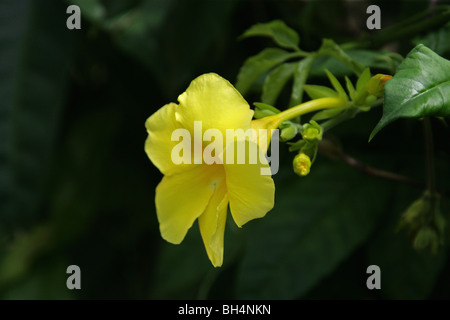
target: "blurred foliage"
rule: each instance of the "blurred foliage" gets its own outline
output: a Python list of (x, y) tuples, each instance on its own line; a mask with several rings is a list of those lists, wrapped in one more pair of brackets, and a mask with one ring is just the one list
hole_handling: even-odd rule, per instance
[[(447, 245), (435, 255), (412, 250), (406, 232), (396, 231), (401, 213), (423, 193), (420, 189), (370, 177), (335, 160), (319, 156), (309, 177), (301, 178), (292, 174), (291, 157), (286, 147), (280, 150), (281, 169), (274, 177), (277, 189), (275, 207), (266, 218), (251, 222), (241, 229), (229, 223), (226, 229), (224, 267), (215, 270), (207, 260), (198, 230), (191, 230), (181, 245), (175, 246), (164, 242), (159, 234), (154, 205), (154, 190), (162, 176), (146, 157), (143, 148), (146, 136), (144, 121), (156, 110), (185, 90), (191, 80), (204, 72), (216, 72), (234, 83), (245, 60), (277, 42), (294, 50), (298, 40), (290, 34), (237, 40), (249, 27), (257, 23), (280, 20), (300, 34), (300, 47), (304, 50), (320, 50), (323, 38), (332, 39), (337, 43), (373, 40), (364, 48), (347, 48), (346, 53), (362, 65), (385, 70), (392, 67), (383, 57), (385, 48), (405, 56), (416, 43), (423, 43), (445, 58), (449, 59), (448, 24), (428, 24), (421, 29), (405, 30), (400, 38), (386, 40), (388, 27), (429, 7), (429, 1), (375, 1), (382, 9), (382, 30), (378, 32), (365, 29), (367, 1), (326, 1), (88, 0), (2, 0), (0, 8), (0, 299), (173, 299), (219, 298), (318, 299), (322, 298), (401, 299), (450, 299), (450, 264)], [(400, 120), (387, 127), (368, 145), (367, 138), (381, 116), (381, 109), (361, 115), (333, 129), (333, 136), (346, 151), (365, 163), (424, 181), (425, 160), (421, 122), (413, 120)], [(274, 69), (267, 83), (281, 78), (282, 83), (266, 85), (263, 97), (268, 102), (286, 106), (302, 100), (303, 92), (298, 91), (291, 97), (284, 87), (306, 82), (301, 73), (307, 67), (314, 84), (329, 84), (322, 70), (327, 67), (337, 77), (349, 73), (348, 66), (324, 56), (314, 61), (290, 62), (292, 53), (274, 48), (262, 51), (271, 58), (254, 78), (260, 89), (264, 86), (259, 77), (283, 60), (292, 63)], [(432, 121), (435, 143), (437, 182), (440, 188), (450, 191), (450, 148), (448, 127), (438, 121)], [(68, 4), (79, 4), (82, 14), (82, 29), (70, 31), (65, 26)], [(372, 264), (380, 265), (383, 289), (370, 291), (366, 287), (366, 267)], [(82, 289), (71, 291), (66, 288), (66, 268), (72, 264), (80, 265)], [(261, 91), (246, 84), (248, 102), (260, 101)], [(448, 192), (442, 197), (441, 210), (449, 219)], [(254, 33), (267, 34), (267, 30), (252, 29)]]

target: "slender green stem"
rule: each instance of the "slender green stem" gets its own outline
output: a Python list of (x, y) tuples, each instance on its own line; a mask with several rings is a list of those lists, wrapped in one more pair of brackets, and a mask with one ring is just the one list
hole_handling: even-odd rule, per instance
[(282, 121), (289, 120), (302, 115), (315, 111), (332, 108), (342, 108), (347, 106), (348, 102), (341, 98), (330, 97), (328, 98), (321, 98), (312, 100), (293, 107), (275, 115), (274, 117), (281, 123)]
[[(328, 131), (329, 130), (343, 122), (353, 118), (356, 115), (361, 112), (360, 109), (356, 108), (349, 108), (343, 112), (339, 115), (329, 120), (322, 123), (321, 122), (321, 126), (324, 132)], [(379, 99), (370, 107), (372, 108), (380, 106), (383, 104), (383, 99)]]

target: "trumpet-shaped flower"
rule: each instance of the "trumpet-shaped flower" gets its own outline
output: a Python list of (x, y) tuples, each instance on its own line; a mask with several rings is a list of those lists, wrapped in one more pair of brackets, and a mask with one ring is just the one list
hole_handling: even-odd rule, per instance
[[(164, 106), (147, 119), (146, 124), (148, 135), (145, 145), (145, 150), (149, 158), (164, 176), (156, 189), (155, 196), (156, 211), (162, 237), (170, 243), (178, 244), (182, 242), (189, 229), (197, 219), (208, 257), (215, 267), (223, 264), (224, 236), (228, 205), (235, 223), (240, 227), (250, 220), (262, 217), (273, 207), (275, 187), (271, 175), (261, 175), (261, 169), (270, 167), (264, 157), (258, 156), (259, 161), (249, 161), (247, 152), (244, 163), (238, 161), (217, 161), (210, 164), (188, 161), (175, 164), (172, 157), (172, 150), (180, 143), (173, 140), (173, 132), (177, 129), (185, 129), (194, 136), (195, 124), (201, 121), (202, 134), (209, 129), (217, 129), (225, 138), (227, 129), (244, 130), (250, 129), (253, 112), (238, 91), (226, 80), (214, 73), (201, 75), (192, 81), (187, 90), (178, 97), (178, 104), (170, 103)], [(230, 142), (224, 143), (222, 150), (215, 150), (215, 157), (224, 160), (229, 152), (236, 158), (235, 149), (242, 147), (249, 151), (253, 139), (234, 139)], [(202, 141), (201, 153), (208, 147)], [(266, 152), (258, 148), (259, 154)]]

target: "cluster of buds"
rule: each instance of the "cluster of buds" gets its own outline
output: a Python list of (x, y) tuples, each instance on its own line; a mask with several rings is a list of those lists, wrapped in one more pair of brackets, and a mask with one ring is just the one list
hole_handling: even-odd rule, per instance
[(444, 241), (445, 219), (440, 211), (440, 197), (438, 193), (433, 193), (427, 190), (422, 196), (411, 204), (404, 212), (401, 217), (399, 228), (408, 228), (410, 238), (412, 242), (413, 246), (416, 250), (427, 250), (435, 254)]

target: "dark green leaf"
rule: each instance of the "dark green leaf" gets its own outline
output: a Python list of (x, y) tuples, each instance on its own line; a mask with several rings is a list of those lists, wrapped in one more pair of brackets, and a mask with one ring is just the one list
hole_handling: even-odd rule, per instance
[(100, 23), (102, 22), (102, 20), (106, 18), (106, 9), (101, 2), (102, 1), (96, 0), (71, 0), (70, 3), (79, 6), (83, 16), (90, 20)]
[(311, 56), (303, 59), (299, 62), (295, 70), (294, 75), (294, 79), (291, 96), (290, 102), (290, 106), (294, 106), (300, 104), (303, 100), (303, 96), (304, 86), (307, 80), (309, 73), (309, 69), (315, 58), (315, 57)]
[(79, 5), (83, 16), (92, 22), (98, 28), (106, 32), (120, 49), (143, 64), (168, 91), (166, 94), (171, 95), (177, 94), (192, 80), (191, 75), (196, 68), (205, 61), (205, 56), (214, 57), (218, 55), (211, 55), (209, 51), (218, 38), (222, 38), (230, 20), (230, 15), (237, 2), (233, 1), (213, 1), (203, 0), (181, 1), (166, 0), (126, 1), (108, 1), (72, 0), (73, 3)]
[(394, 73), (401, 62), (403, 58), (398, 54), (387, 51), (377, 51), (361, 49), (349, 49), (344, 51), (347, 52), (350, 57), (365, 67), (383, 69), (387, 70), (391, 73)]
[[(379, 52), (371, 50), (357, 49), (345, 49), (344, 52), (353, 60), (357, 62), (362, 66), (373, 68), (384, 69), (389, 71), (389, 73), (394, 73), (401, 60), (401, 56), (383, 51)], [(339, 77), (352, 74), (352, 70), (348, 65), (336, 60), (335, 58), (326, 56), (320, 56), (313, 64), (310, 71), (311, 75), (316, 75), (324, 76), (324, 69), (327, 69), (335, 75)]]
[(390, 123), (399, 118), (416, 118), (428, 116), (446, 117), (450, 116), (450, 61), (446, 60), (435, 53), (430, 49), (423, 45), (417, 45), (408, 55), (399, 67), (398, 73), (390, 80), (386, 83), (385, 90), (385, 100), (383, 108), (383, 116), (372, 132), (370, 138), (371, 139), (383, 128)]
[(297, 63), (286, 63), (279, 66), (270, 72), (266, 78), (263, 86), (262, 95), (262, 102), (270, 105), (274, 105), (281, 91), (286, 84), (292, 76), (297, 65)]
[[(299, 179), (290, 177), (284, 180), (276, 178), (276, 206), (263, 220), (249, 223), (247, 232), (249, 240), (238, 277), (237, 288), (238, 298), (251, 299), (294, 299), (304, 294), (328, 274), (370, 235), (383, 215), (389, 192), (389, 184), (368, 178), (350, 168), (318, 162), (314, 167), (309, 176)], [(376, 201), (367, 200), (375, 197)]]
[(4, 226), (13, 220), (33, 215), (39, 207), (44, 189), (48, 180), (52, 154), (65, 93), (68, 71), (68, 65), (71, 55), (72, 33), (66, 27), (65, 5), (61, 2), (11, 1), (2, 1), (0, 5), (0, 73), (0, 137), (0, 225)]
[(435, 31), (431, 32), (424, 36), (418, 37), (412, 41), (416, 44), (422, 44), (428, 47), (433, 50), (436, 54), (442, 55), (450, 50), (450, 23)]
[(318, 52), (319, 55), (325, 55), (333, 57), (337, 60), (342, 62), (350, 68), (355, 74), (359, 75), (363, 71), (364, 67), (358, 62), (352, 58), (337, 44), (333, 40), (329, 39), (323, 39), (322, 45)]
[(262, 36), (271, 38), (280, 46), (287, 49), (291, 49), (298, 50), (299, 41), (299, 37), (296, 31), (287, 26), (283, 21), (279, 20), (275, 20), (267, 23), (262, 23), (256, 24), (251, 27), (247, 30), (244, 33), (240, 38), (246, 38), (256, 36)]
[(261, 76), (277, 65), (291, 58), (297, 56), (294, 54), (281, 49), (275, 48), (267, 48), (262, 51), (258, 54), (247, 59), (244, 64), (241, 68), (237, 80), (236, 87), (241, 93), (241, 94), (245, 95), (253, 83)]

